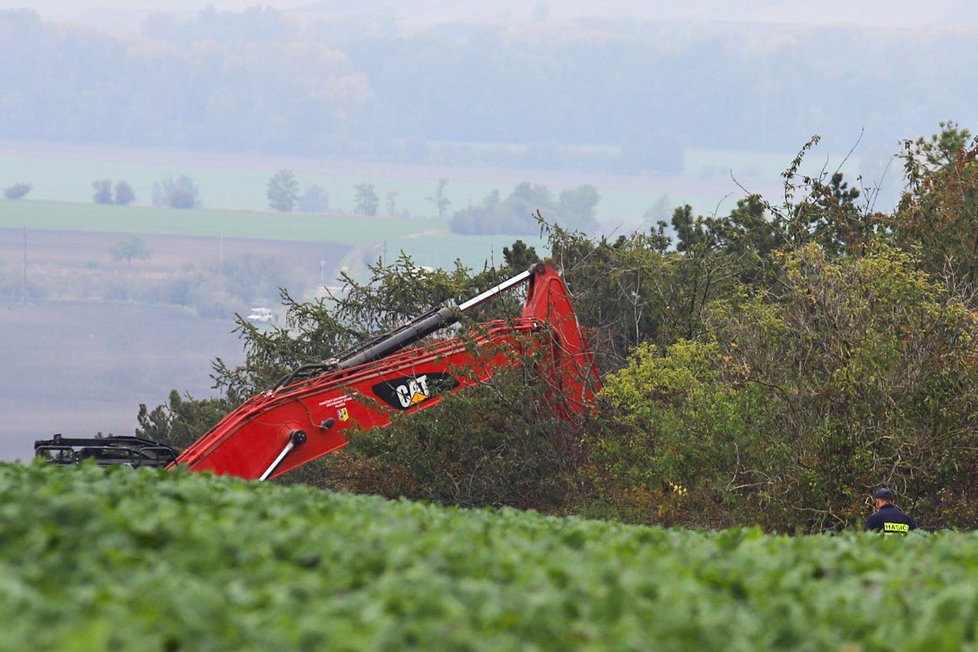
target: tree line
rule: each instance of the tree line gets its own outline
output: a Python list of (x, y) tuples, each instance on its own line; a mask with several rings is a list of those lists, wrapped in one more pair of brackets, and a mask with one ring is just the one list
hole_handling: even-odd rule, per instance
[[(596, 187), (586, 184), (560, 191), (556, 199), (549, 186), (524, 181), (518, 184), (504, 200), (498, 190), (494, 190), (479, 204), (451, 212), (452, 201), (445, 194), (450, 179), (442, 178), (437, 181), (434, 192), (426, 200), (432, 204), (433, 218), (447, 221), (452, 232), (462, 235), (491, 234), (529, 235), (539, 233), (539, 227), (533, 216), (533, 210), (557, 216), (562, 226), (590, 233), (597, 231), (596, 208), (601, 198)], [(311, 184), (303, 189), (295, 172), (290, 169), (280, 169), (268, 179), (266, 187), (267, 207), (278, 212), (324, 213), (330, 209), (330, 195), (321, 185)], [(190, 175), (163, 178), (153, 184), (150, 200), (153, 206), (180, 209), (200, 208), (202, 204), (201, 190)], [(382, 201), (375, 184), (367, 182), (354, 184), (354, 202), (352, 213), (367, 217), (385, 216), (409, 219), (412, 212), (398, 206), (398, 192), (388, 191)], [(126, 179), (106, 179), (92, 181), (92, 201), (98, 204), (126, 206), (138, 200), (135, 191)], [(7, 199), (23, 199), (32, 189), (31, 183), (17, 182), (4, 189)]]
[[(755, 524), (782, 532), (836, 530), (861, 523), (870, 489), (883, 483), (895, 488), (925, 527), (976, 527), (978, 520), (972, 480), (978, 469), (978, 304), (975, 276), (978, 260), (978, 142), (954, 123), (943, 123), (940, 134), (905, 142), (901, 159), (908, 186), (897, 209), (876, 213), (865, 189), (852, 187), (840, 173), (801, 174), (802, 161), (818, 140), (809, 141), (784, 173), (784, 197), (776, 202), (748, 194), (726, 215), (701, 216), (682, 206), (665, 222), (627, 236), (594, 238), (537, 217), (548, 237), (552, 263), (562, 271), (603, 374), (596, 413), (571, 424), (558, 420), (545, 408), (545, 383), (526, 379), (527, 369), (500, 372), (488, 386), (447, 397), (443, 403), (379, 431), (356, 433), (349, 448), (297, 473), (297, 480), (330, 488), (410, 497), (468, 506), (505, 505), (629, 521), (707, 527)], [(247, 355), (239, 368), (215, 361), (214, 378), (222, 398), (202, 401), (173, 392), (166, 404), (139, 410), (140, 434), (185, 446), (230, 409), (301, 363), (320, 360), (447, 299), (462, 300), (540, 259), (535, 250), (518, 241), (504, 250), (504, 264), (497, 268), (428, 270), (404, 256), (389, 265), (375, 264), (369, 283), (345, 277), (345, 292), (331, 300), (304, 304), (283, 293), (290, 328), (259, 330), (242, 320), (238, 327)], [(486, 310), (515, 314), (518, 302), (511, 299)]]
[[(593, 185), (585, 184), (569, 190), (561, 191), (556, 202), (551, 191), (546, 185), (527, 182), (520, 182), (504, 200), (496, 189), (486, 197), (481, 204), (456, 211), (448, 217), (451, 202), (444, 192), (450, 180), (441, 177), (437, 183), (435, 192), (426, 199), (432, 203), (436, 219), (447, 219), (452, 232), (463, 235), (484, 234), (512, 234), (517, 235), (539, 233), (539, 227), (533, 216), (534, 210), (558, 215), (562, 226), (589, 233), (597, 230), (596, 207), (601, 197)], [(314, 184), (302, 191), (296, 175), (291, 169), (281, 169), (269, 179), (266, 193), (269, 207), (279, 212), (290, 212), (294, 209), (304, 212), (323, 212), (329, 207), (329, 196), (323, 188)], [(381, 208), (381, 201), (374, 184), (364, 182), (355, 185), (354, 214), (370, 217), (377, 216)], [(385, 197), (385, 209), (388, 216), (410, 216), (406, 211), (400, 213), (396, 210), (397, 192), (388, 192)]]
[(782, 26), (742, 24), (730, 31), (717, 24), (700, 24), (683, 29), (664, 23), (537, 23), (518, 30), (486, 25), (441, 25), (409, 36), (302, 21), (292, 13), (256, 6), (241, 12), (206, 10), (185, 19), (161, 14), (143, 24), (142, 34), (126, 37), (48, 22), (33, 10), (0, 11), (0, 57), (17, 63), (0, 70), (0, 138), (312, 155), (330, 158), (672, 173), (682, 171), (686, 147), (791, 151), (800, 135), (834, 129), (833, 139), (853, 138), (868, 125), (863, 144), (889, 151), (907, 128), (926, 130), (937, 111), (966, 115), (975, 102), (966, 80), (977, 42), (968, 29), (921, 33), (835, 27), (786, 30)]

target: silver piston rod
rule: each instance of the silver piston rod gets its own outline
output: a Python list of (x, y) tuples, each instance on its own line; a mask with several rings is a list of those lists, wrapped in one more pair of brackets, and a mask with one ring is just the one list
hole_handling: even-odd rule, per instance
[(407, 346), (440, 329), (457, 322), (460, 315), (529, 279), (535, 268), (531, 268), (487, 290), (457, 306), (453, 305), (446, 305), (393, 332), (387, 337), (347, 357), (341, 357), (335, 368), (348, 368), (385, 357)]

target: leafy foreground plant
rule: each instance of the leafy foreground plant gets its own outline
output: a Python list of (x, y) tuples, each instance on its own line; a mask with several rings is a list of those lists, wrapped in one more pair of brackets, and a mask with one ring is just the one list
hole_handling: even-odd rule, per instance
[(947, 650), (974, 649), (978, 611), (978, 536), (951, 532), (887, 539), (862, 533), (796, 538), (766, 535), (757, 529), (698, 532), (539, 516), (533, 512), (464, 510), (322, 492), (307, 487), (249, 483), (225, 478), (141, 470), (1, 465), (0, 607), (4, 620), (0, 649), (63, 650), (371, 650), (375, 649), (476, 650), (676, 649)]

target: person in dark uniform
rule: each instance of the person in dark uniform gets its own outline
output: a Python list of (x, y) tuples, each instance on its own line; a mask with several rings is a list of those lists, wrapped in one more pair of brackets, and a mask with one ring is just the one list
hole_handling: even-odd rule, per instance
[(876, 511), (865, 520), (865, 529), (880, 532), (885, 535), (904, 535), (913, 530), (918, 528), (912, 517), (894, 505), (895, 495), (893, 491), (885, 487), (881, 487), (873, 493)]

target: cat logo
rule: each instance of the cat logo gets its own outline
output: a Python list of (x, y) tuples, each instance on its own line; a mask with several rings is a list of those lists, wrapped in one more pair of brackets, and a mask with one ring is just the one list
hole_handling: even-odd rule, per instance
[(440, 393), (453, 388), (459, 384), (450, 374), (437, 372), (432, 373), (391, 379), (373, 386), (374, 393), (389, 405), (399, 410), (407, 410), (426, 401)]
[(406, 409), (423, 401), (430, 397), (427, 381), (427, 375), (422, 375), (416, 378), (409, 379), (406, 383), (396, 386), (395, 391), (396, 395), (401, 406)]
[(349, 413), (347, 407), (342, 407), (337, 410), (337, 416), (340, 422), (344, 422), (349, 420)]

